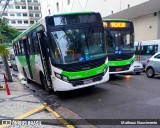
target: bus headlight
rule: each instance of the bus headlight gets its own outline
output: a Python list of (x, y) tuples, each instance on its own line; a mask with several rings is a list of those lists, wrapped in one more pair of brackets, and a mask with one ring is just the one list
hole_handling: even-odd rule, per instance
[(63, 76), (57, 73), (55, 73), (55, 76), (60, 79), (66, 82), (69, 82), (67, 77), (65, 76)]
[(130, 64), (132, 65), (134, 62), (134, 60), (132, 60)]
[(67, 82), (68, 82), (68, 78), (64, 76), (62, 76), (62, 79)]
[(108, 70), (109, 66), (107, 65), (104, 70), (104, 75)]
[(60, 79), (61, 79), (61, 75), (57, 73), (55, 73), (55, 76)]

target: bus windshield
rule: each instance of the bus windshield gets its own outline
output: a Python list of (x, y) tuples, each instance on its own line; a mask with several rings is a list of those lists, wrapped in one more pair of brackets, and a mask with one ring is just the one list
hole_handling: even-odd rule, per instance
[(124, 31), (120, 30), (122, 31), (111, 30), (108, 35), (109, 35), (109, 40), (111, 40), (106, 42), (108, 42), (107, 45), (107, 49), (108, 53), (115, 53), (115, 51), (120, 50), (123, 52), (121, 53), (132, 52), (133, 52), (134, 48), (134, 41), (133, 32), (129, 31), (125, 30), (127, 31), (122, 30)]
[(92, 27), (94, 26), (91, 27), (67, 29), (63, 29), (58, 31), (54, 31), (50, 33), (51, 37), (50, 35), (51, 43), (50, 50), (52, 61), (53, 62), (57, 64), (64, 64), (81, 62), (99, 58), (106, 56), (107, 52), (106, 51), (104, 40), (104, 31), (103, 27)]

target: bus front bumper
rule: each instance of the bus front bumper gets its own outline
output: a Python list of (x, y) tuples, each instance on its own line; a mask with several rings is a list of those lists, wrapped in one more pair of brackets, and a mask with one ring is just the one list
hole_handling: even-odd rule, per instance
[(109, 74), (117, 74), (130, 73), (134, 71), (134, 65), (132, 64), (129, 69), (130, 70), (119, 71), (113, 72), (109, 72)]
[[(107, 71), (104, 75), (103, 75), (101, 80), (99, 81), (88, 83), (80, 85), (73, 86), (73, 84), (66, 82), (61, 80), (56, 77), (55, 76), (54, 80), (52, 80), (53, 85), (52, 85), (54, 89), (54, 91), (67, 91), (83, 88), (88, 87), (99, 84), (103, 83), (109, 80), (109, 67)], [(91, 77), (90, 79), (92, 79)], [(87, 82), (87, 79), (86, 80)]]

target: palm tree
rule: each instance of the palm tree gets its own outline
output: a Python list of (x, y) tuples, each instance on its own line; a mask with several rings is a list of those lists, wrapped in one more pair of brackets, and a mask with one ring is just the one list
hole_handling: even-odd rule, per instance
[[(2, 56), (4, 65), (5, 66), (4, 70), (5, 68), (6, 77), (7, 75), (7, 80), (8, 82), (12, 82), (13, 81), (12, 78), (10, 70), (7, 59), (7, 54), (9, 54), (9, 51), (7, 49), (7, 45), (5, 44), (0, 44), (0, 56)], [(0, 38), (1, 40), (2, 42), (2, 38)]]

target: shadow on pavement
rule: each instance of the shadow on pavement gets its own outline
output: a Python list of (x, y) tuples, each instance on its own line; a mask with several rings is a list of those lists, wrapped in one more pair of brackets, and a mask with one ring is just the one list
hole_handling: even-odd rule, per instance
[(75, 99), (79, 97), (85, 97), (93, 95), (93, 96), (101, 93), (108, 93), (106, 92), (108, 91), (103, 88), (98, 87), (98, 85), (96, 86), (94, 86), (81, 89), (71, 91), (61, 92), (56, 92), (56, 94), (59, 98), (64, 99)]

